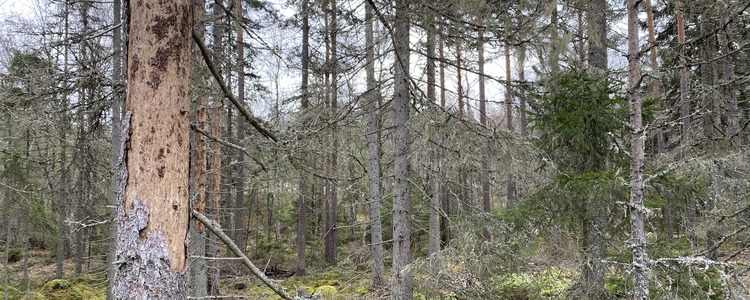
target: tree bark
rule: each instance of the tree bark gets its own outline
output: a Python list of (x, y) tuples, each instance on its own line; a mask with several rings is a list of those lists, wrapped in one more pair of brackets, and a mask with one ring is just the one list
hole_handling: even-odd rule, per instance
[(394, 69), (395, 68), (393, 104), (395, 132), (394, 164), (395, 182), (393, 213), (393, 254), (391, 299), (409, 300), (413, 298), (412, 272), (409, 266), (411, 262), (411, 209), (409, 171), (410, 133), (406, 125), (409, 119), (410, 103), (409, 57), (410, 53), (409, 36), (410, 19), (409, 14), (409, 0), (396, 0), (395, 5), (396, 16), (394, 22), (394, 31), (393, 42), (395, 53)]
[(366, 130), (366, 135), (368, 146), (368, 174), (369, 202), (371, 233), (371, 240), (373, 271), (373, 286), (380, 287), (385, 287), (387, 283), (385, 275), (382, 239), (381, 205), (380, 142), (378, 119), (378, 101), (380, 94), (375, 81), (375, 70), (374, 65), (375, 57), (373, 25), (374, 21), (373, 7), (370, 1), (366, 1), (365, 13), (366, 23), (365, 35), (366, 39), (366, 74), (367, 88), (366, 107), (367, 111)]
[(117, 220), (119, 227), (117, 238), (118, 245), (114, 294), (116, 299), (185, 299), (188, 295), (188, 260), (186, 250), (190, 211), (188, 183), (189, 165), (189, 117), (187, 113), (190, 106), (190, 42), (192, 30), (192, 1), (183, 0), (149, 3), (131, 2), (129, 7), (128, 84), (126, 104), (127, 115), (124, 119), (123, 146), (125, 157), (121, 173), (124, 192), (122, 196)]
[(640, 77), (639, 46), (638, 42), (639, 30), (638, 10), (636, 0), (628, 0), (627, 4), (628, 22), (628, 92), (630, 116), (631, 137), (630, 154), (630, 213), (632, 262), (633, 266), (633, 300), (649, 299), (649, 283), (648, 274), (650, 270), (648, 258), (646, 252), (646, 242), (644, 228), (644, 222), (645, 208), (643, 204), (644, 183), (643, 179), (644, 137), (645, 133), (642, 122), (641, 100), (639, 92)]

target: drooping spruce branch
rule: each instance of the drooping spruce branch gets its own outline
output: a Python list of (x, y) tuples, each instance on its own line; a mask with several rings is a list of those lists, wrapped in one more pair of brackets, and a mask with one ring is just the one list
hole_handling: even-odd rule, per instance
[(253, 115), (242, 105), (239, 102), (227, 87), (217, 70), (210, 56), (206, 46), (197, 34), (193, 31), (192, 35), (195, 42), (198, 46), (206, 64), (211, 72), (214, 78), (220, 87), (224, 95), (239, 111), (252, 126), (265, 137), (277, 142), (279, 141), (276, 136), (266, 129), (261, 126)]

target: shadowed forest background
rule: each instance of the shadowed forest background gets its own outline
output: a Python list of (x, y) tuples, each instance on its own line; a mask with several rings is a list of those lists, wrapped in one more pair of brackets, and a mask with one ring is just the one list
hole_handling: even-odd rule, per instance
[[(748, 197), (750, 122), (750, 1), (589, 0), (341, 1), (184, 0), (180, 1), (0, 0), (0, 176), (0, 256), (3, 299), (131, 299), (142, 287), (125, 288), (130, 279), (154, 264), (172, 279), (145, 284), (169, 286), (178, 299), (508, 299), (750, 299), (750, 201)], [(140, 244), (163, 240), (178, 246), (150, 247), (159, 258), (146, 258)], [(153, 200), (141, 198), (176, 188), (182, 194)], [(181, 119), (162, 137), (159, 124)], [(21, 14), (9, 8), (29, 5)]]

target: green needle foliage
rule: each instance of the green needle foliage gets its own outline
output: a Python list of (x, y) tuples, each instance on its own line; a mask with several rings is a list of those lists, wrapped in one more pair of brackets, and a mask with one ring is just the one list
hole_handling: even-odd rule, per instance
[(603, 171), (610, 153), (609, 148), (613, 137), (622, 134), (627, 117), (627, 102), (621, 95), (620, 90), (605, 78), (593, 76), (586, 71), (573, 69), (569, 72), (561, 75), (549, 94), (530, 94), (535, 101), (534, 110), (529, 112), (531, 129), (539, 134), (534, 141), (558, 167), (561, 171), (579, 174), (586, 172), (594, 172)]

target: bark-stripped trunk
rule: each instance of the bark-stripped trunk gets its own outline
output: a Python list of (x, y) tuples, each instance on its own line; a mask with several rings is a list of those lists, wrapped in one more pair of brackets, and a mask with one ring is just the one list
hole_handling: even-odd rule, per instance
[[(237, 151), (237, 157), (235, 190), (234, 231), (234, 235), (235, 243), (244, 251), (246, 243), (244, 221), (244, 198), (245, 174), (244, 170), (245, 162), (244, 153), (241, 151)], [(245, 70), (244, 63), (244, 33), (242, 28), (243, 16), (242, 1), (235, 0), (236, 13), (237, 51), (238, 93), (237, 99), (241, 105), (245, 105), (245, 78), (244, 74)], [(240, 145), (244, 145), (245, 131), (245, 119), (241, 117), (237, 117), (237, 141)]]
[(406, 124), (409, 118), (410, 102), (409, 57), (410, 53), (409, 36), (409, 0), (399, 0), (395, 2), (396, 16), (394, 23), (394, 30), (393, 43), (395, 51), (395, 70), (393, 103), (395, 131), (394, 166), (395, 183), (393, 213), (393, 254), (391, 299), (408, 300), (413, 298), (412, 272), (410, 267), (411, 261), (411, 209), (409, 171), (409, 154), (410, 150), (409, 143), (410, 134)]
[(684, 5), (683, 1), (678, 1), (677, 25), (678, 41), (680, 49), (680, 62), (681, 66), (680, 71), (680, 96), (681, 108), (682, 130), (682, 142), (683, 146), (687, 147), (689, 142), (690, 113), (690, 103), (687, 97), (688, 90), (687, 75), (687, 64), (685, 50), (685, 36), (684, 13)]
[[(206, 250), (207, 231), (201, 222), (193, 221), (190, 232), (191, 240), (189, 252), (191, 257), (190, 270), (190, 296), (198, 298), (208, 296), (207, 285)], [(191, 207), (202, 214), (206, 214), (207, 165), (206, 156), (207, 145), (204, 136), (195, 134), (195, 147), (193, 151), (193, 183), (191, 190), (193, 202)], [(206, 108), (207, 94), (203, 92), (196, 98), (194, 116), (198, 127), (202, 130), (207, 131), (207, 117)], [(195, 31), (203, 42), (205, 39), (205, 27), (203, 23), (205, 12), (205, 0), (194, 0), (194, 22), (196, 26)], [(206, 65), (199, 50), (195, 49), (192, 54), (197, 67), (197, 78), (198, 90), (206, 91), (206, 75), (200, 70)]]
[(365, 10), (366, 14), (366, 71), (367, 91), (368, 95), (365, 100), (367, 107), (366, 135), (368, 146), (368, 186), (369, 190), (372, 258), (373, 266), (373, 286), (382, 287), (388, 285), (385, 276), (382, 239), (381, 205), (380, 142), (378, 120), (378, 100), (380, 97), (380, 92), (377, 88), (375, 80), (375, 70), (374, 65), (375, 57), (373, 25), (374, 21), (373, 7), (369, 1), (367, 1)]
[(192, 19), (192, 1), (183, 0), (148, 3), (131, 2), (129, 7), (128, 76), (126, 108), (128, 112), (123, 121), (123, 133), (124, 161), (121, 173), (124, 191), (117, 221), (119, 225), (117, 240), (118, 245), (114, 294), (116, 299), (185, 299), (188, 295), (188, 256), (186, 252), (189, 223), (189, 152), (190, 62)]
[[(429, 236), (428, 240), (431, 269), (432, 274), (437, 274), (440, 270), (440, 261), (437, 252), (440, 251), (440, 224), (438, 191), (437, 160), (438, 156), (437, 149), (430, 147), (430, 158), (428, 166), (428, 188), (427, 192), (429, 199)], [(427, 97), (429, 102), (435, 103), (436, 99), (435, 62), (435, 43), (436, 35), (434, 27), (431, 24), (425, 27), (427, 34)]]
[(639, 94), (640, 72), (640, 64), (638, 56), (639, 47), (638, 42), (638, 11), (635, 0), (628, 0), (627, 4), (628, 22), (628, 91), (631, 133), (630, 162), (630, 213), (632, 262), (633, 266), (633, 300), (648, 299), (649, 295), (648, 287), (649, 283), (648, 274), (650, 270), (648, 258), (646, 252), (646, 242), (644, 228), (644, 222), (645, 208), (643, 204), (643, 194), (644, 186), (643, 179), (644, 137), (645, 133), (642, 122), (641, 99)]
[[(297, 250), (297, 263), (295, 273), (299, 276), (306, 275), (306, 251), (307, 200), (309, 193), (307, 187), (307, 182), (305, 178), (305, 174), (300, 174), (300, 178), (298, 186), (299, 197), (298, 204)], [(302, 0), (302, 16), (303, 20), (302, 31), (301, 67), (302, 65), (301, 92), (301, 110), (302, 126), (306, 127), (305, 114), (309, 105), (309, 94), (308, 90), (309, 70), (309, 0)]]
[[(113, 39), (112, 41), (113, 53), (112, 61), (113, 65), (112, 78), (113, 85), (112, 108), (112, 129), (111, 127), (112, 140), (110, 166), (113, 172), (111, 178), (109, 206), (110, 206), (110, 217), (113, 221), (117, 215), (117, 209), (120, 190), (120, 179), (117, 170), (120, 159), (122, 155), (121, 150), (121, 106), (123, 101), (122, 76), (122, 51), (121, 28), (118, 28), (113, 31)], [(107, 300), (113, 300), (114, 296), (113, 292), (115, 271), (113, 264), (117, 247), (116, 241), (113, 237), (117, 237), (117, 222), (111, 222), (109, 228), (109, 237), (107, 260)], [(116, 24), (121, 22), (121, 1), (115, 0), (113, 10), (113, 22)]]
[[(221, 206), (221, 181), (222, 177), (221, 158), (221, 144), (214, 140), (210, 145), (211, 149), (210, 158), (210, 203), (209, 201), (210, 209), (208, 209), (209, 217), (219, 223), (221, 218), (220, 210)], [(224, 26), (223, 21), (224, 12), (222, 8), (223, 1), (215, 1), (212, 6), (212, 14), (215, 19), (212, 31), (213, 40), (214, 60), (218, 73), (222, 74), (222, 66), (216, 58), (220, 55), (223, 46)], [(221, 95), (213, 95), (213, 111), (210, 119), (211, 123), (211, 131), (212, 135), (220, 139), (222, 136), (222, 120), (223, 110), (222, 99)], [(215, 296), (219, 296), (219, 281), (220, 277), (218, 260), (214, 259), (209, 261), (207, 265), (207, 291), (208, 295)], [(219, 247), (216, 234), (209, 232), (206, 250), (206, 256), (217, 258), (220, 254), (220, 247)], [(218, 87), (218, 82), (214, 82)]]

